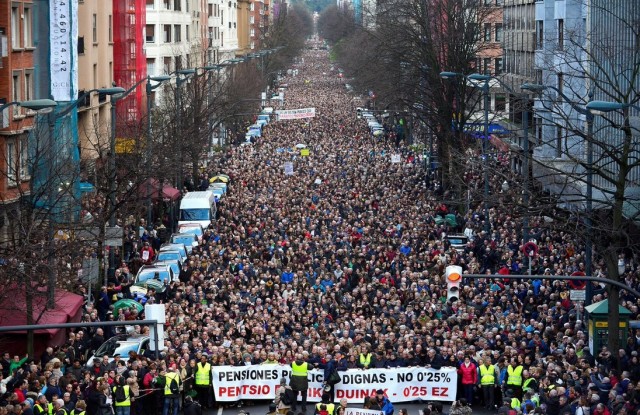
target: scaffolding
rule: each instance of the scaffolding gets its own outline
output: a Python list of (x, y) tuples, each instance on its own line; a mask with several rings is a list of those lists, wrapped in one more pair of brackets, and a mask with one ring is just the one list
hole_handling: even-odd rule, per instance
[[(127, 90), (140, 80), (147, 77), (146, 56), (144, 50), (144, 31), (146, 24), (146, 0), (113, 0), (114, 32), (114, 80), (117, 85)], [(143, 87), (139, 87), (128, 96), (118, 101), (116, 111), (118, 124), (117, 133), (119, 137), (126, 137), (130, 135), (126, 132), (140, 123), (144, 114), (145, 102), (145, 92)]]

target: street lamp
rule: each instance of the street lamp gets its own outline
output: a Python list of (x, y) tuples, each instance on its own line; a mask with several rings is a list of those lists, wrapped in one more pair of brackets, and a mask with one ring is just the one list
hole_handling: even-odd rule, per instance
[(47, 113), (52, 111), (57, 105), (55, 101), (48, 99), (38, 99), (40, 100), (15, 101), (0, 105), (0, 112), (12, 106), (18, 106), (36, 111), (41, 114)]
[[(540, 93), (547, 89), (551, 89), (558, 93), (577, 113), (585, 116), (587, 126), (586, 139), (587, 142), (586, 159), (586, 219), (585, 264), (585, 272), (587, 276), (592, 276), (592, 252), (593, 248), (592, 235), (592, 230), (593, 226), (591, 217), (592, 213), (593, 185), (593, 173), (592, 169), (593, 161), (593, 121), (594, 115), (592, 111), (589, 107), (582, 107), (573, 103), (558, 87), (545, 85), (525, 83), (521, 87), (522, 89), (534, 92)], [(587, 283), (586, 289), (585, 306), (590, 306), (593, 294), (592, 292), (593, 288), (591, 283)], [(608, 111), (612, 111), (616, 108), (612, 108)], [(592, 101), (595, 103), (599, 101)]]

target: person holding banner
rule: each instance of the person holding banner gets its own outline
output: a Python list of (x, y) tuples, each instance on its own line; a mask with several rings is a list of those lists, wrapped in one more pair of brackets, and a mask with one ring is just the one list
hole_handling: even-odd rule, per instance
[(303, 360), (303, 355), (299, 353), (295, 355), (295, 360), (291, 363), (292, 373), (291, 371), (290, 386), (295, 393), (296, 399), (292, 406), (292, 410), (296, 412), (296, 406), (298, 394), (302, 394), (302, 399), (301, 404), (302, 412), (306, 412), (307, 396), (307, 392), (309, 387), (308, 378), (309, 364)]
[(347, 367), (346, 360), (342, 356), (342, 352), (336, 352), (334, 357), (327, 355), (325, 364), (323, 377), (324, 379), (323, 383), (325, 390), (331, 397), (330, 402), (335, 402), (335, 385), (340, 382), (339, 373), (336, 378), (336, 374), (340, 371), (346, 371)]

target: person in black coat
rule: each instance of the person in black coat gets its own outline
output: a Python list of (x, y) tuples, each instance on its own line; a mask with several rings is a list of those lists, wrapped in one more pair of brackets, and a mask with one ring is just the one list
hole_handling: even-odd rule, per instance
[(428, 350), (427, 356), (424, 360), (425, 367), (430, 368), (437, 370), (441, 369), (441, 367), (445, 365), (445, 361), (440, 354), (436, 352), (434, 348)]
[(183, 414), (186, 415), (202, 415), (202, 409), (199, 403), (193, 401), (193, 400), (191, 396), (187, 396), (184, 401), (183, 410)]

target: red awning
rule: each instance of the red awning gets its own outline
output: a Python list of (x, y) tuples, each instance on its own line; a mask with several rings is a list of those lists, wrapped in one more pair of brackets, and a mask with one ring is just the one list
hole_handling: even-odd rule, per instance
[(173, 201), (178, 200), (181, 194), (179, 190), (175, 188), (165, 184), (160, 192), (160, 183), (157, 179), (153, 178), (149, 178), (139, 185), (138, 190), (139, 197), (143, 199), (150, 198), (154, 200), (168, 200)]
[(169, 186), (164, 186), (162, 191), (163, 197), (163, 199), (169, 199), (170, 201), (174, 201), (180, 198), (181, 192), (177, 189), (173, 187)]

